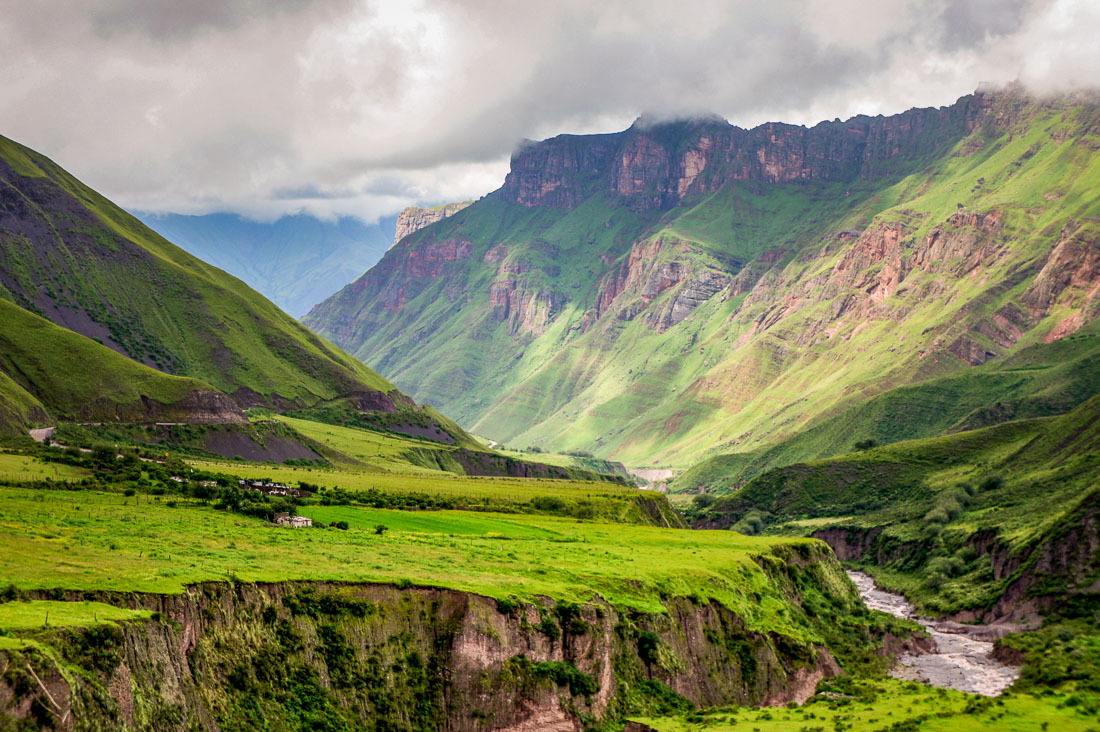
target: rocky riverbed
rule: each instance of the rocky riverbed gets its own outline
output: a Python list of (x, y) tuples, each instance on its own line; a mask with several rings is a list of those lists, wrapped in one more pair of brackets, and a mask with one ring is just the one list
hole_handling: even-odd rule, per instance
[(1019, 674), (1016, 668), (997, 661), (992, 655), (994, 639), (1017, 628), (1006, 626), (971, 626), (922, 618), (902, 595), (885, 591), (875, 586), (873, 579), (864, 572), (848, 571), (848, 575), (856, 585), (869, 608), (886, 612), (897, 617), (915, 620), (925, 627), (936, 644), (936, 651), (921, 655), (903, 655), (891, 673), (895, 677), (987, 696), (998, 696), (1013, 683)]

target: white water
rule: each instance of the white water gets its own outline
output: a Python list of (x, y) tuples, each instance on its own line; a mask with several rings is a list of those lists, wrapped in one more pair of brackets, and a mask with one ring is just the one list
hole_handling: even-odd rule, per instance
[(914, 609), (903, 596), (877, 588), (872, 578), (862, 572), (848, 571), (849, 576), (857, 586), (864, 601), (869, 608), (886, 612), (897, 617), (915, 620), (925, 627), (936, 644), (936, 651), (928, 654), (901, 656), (891, 673), (894, 677), (986, 696), (997, 696), (1010, 686), (1018, 676), (1017, 668), (1001, 663), (992, 657), (993, 642), (975, 637), (976, 628), (972, 629), (956, 624), (945, 624), (919, 617)]

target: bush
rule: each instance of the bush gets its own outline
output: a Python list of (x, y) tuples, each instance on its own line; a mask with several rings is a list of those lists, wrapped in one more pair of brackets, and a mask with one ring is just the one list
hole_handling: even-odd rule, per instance
[(964, 573), (967, 567), (965, 562), (960, 558), (956, 556), (950, 557), (938, 557), (929, 562), (928, 567), (929, 571), (933, 574), (943, 575), (947, 577), (955, 577)]
[(556, 685), (567, 687), (573, 696), (590, 696), (599, 690), (599, 686), (593, 677), (580, 671), (570, 663), (564, 662), (543, 662), (534, 664), (532, 668), (536, 675), (551, 679)]
[(936, 506), (927, 513), (924, 518), (924, 522), (927, 524), (943, 524), (949, 522), (949, 515), (946, 509), (942, 506)]
[(387, 525), (381, 524), (377, 524), (374, 528), (374, 533), (380, 536), (384, 534), (388, 529)]
[(701, 509), (704, 509), (714, 504), (716, 500), (715, 496), (708, 494), (700, 494), (693, 497), (692, 500), (693, 505)]
[(752, 536), (759, 535), (764, 529), (766, 525), (765, 516), (762, 512), (753, 510), (749, 512), (730, 528), (732, 530), (747, 535)]
[(561, 634), (560, 628), (553, 618), (547, 616), (542, 618), (538, 628), (541, 633), (546, 636), (550, 641), (557, 641)]
[(642, 630), (638, 635), (637, 647), (639, 656), (645, 664), (650, 665), (656, 664), (658, 660), (658, 653), (660, 645), (660, 638), (655, 632)]
[(947, 581), (947, 577), (943, 574), (935, 573), (927, 577), (924, 583), (925, 587), (930, 590), (937, 591), (941, 589)]
[(856, 450), (861, 451), (871, 449), (877, 445), (877, 442), (873, 439), (867, 439), (855, 442), (853, 446)]
[(978, 489), (983, 492), (991, 490), (998, 490), (1004, 486), (1004, 479), (1000, 476), (991, 476), (986, 478), (979, 484)]
[(536, 510), (554, 513), (559, 513), (563, 511), (567, 508), (566, 502), (560, 498), (552, 496), (540, 496), (532, 500), (531, 504)]
[(956, 556), (962, 561), (968, 564), (976, 560), (979, 555), (978, 551), (973, 547), (968, 545), (961, 548), (956, 552)]
[(334, 525), (337, 529), (344, 530), (348, 530), (349, 526), (348, 522), (344, 521), (337, 521)]

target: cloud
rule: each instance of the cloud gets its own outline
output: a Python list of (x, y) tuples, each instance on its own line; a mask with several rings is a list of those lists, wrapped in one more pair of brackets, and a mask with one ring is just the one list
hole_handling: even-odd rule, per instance
[(368, 220), (411, 204), (478, 197), (501, 184), (509, 154), (521, 139), (624, 129), (642, 111), (659, 117), (717, 113), (744, 127), (771, 120), (805, 123), (862, 113), (894, 113), (913, 106), (948, 104), (983, 82), (1005, 83), (1017, 77), (1042, 92), (1100, 85), (1100, 47), (1092, 37), (1100, 22), (1100, 5), (1090, 0), (701, 0), (560, 0), (550, 3), (492, 0), (103, 0), (0, 1), (0, 132), (39, 149), (126, 207), (195, 213), (222, 209), (267, 218), (302, 210), (328, 216), (352, 214)]

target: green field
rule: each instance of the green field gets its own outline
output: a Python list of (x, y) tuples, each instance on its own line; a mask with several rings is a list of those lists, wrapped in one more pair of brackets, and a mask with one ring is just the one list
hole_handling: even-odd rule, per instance
[(47, 479), (55, 481), (67, 481), (78, 480), (89, 475), (88, 471), (63, 464), (53, 463), (47, 463), (30, 456), (4, 452), (0, 451), (0, 482), (9, 483), (27, 482)]
[(54, 626), (65, 627), (82, 627), (118, 621), (151, 617), (151, 612), (146, 610), (133, 610), (93, 601), (74, 602), (41, 600), (0, 603), (0, 634), (7, 631), (38, 629)]
[[(752, 627), (780, 628), (800, 635), (806, 631), (792, 626), (786, 604), (752, 557), (807, 540), (745, 537), (731, 532), (700, 532), (584, 522), (548, 517), (439, 512), (430, 514), (337, 507), (308, 509), (329, 520), (347, 520), (352, 529), (282, 529), (260, 520), (214, 511), (190, 501), (178, 501), (175, 508), (159, 497), (122, 495), (85, 491), (45, 491), (0, 486), (0, 577), (22, 589), (110, 590), (179, 593), (190, 583), (213, 580), (269, 581), (318, 579), (371, 582), (403, 582), (465, 590), (493, 597), (546, 595), (580, 602), (600, 597), (616, 605), (661, 612), (663, 596), (693, 596), (718, 600), (743, 616)], [(373, 530), (376, 523), (390, 528), (380, 536)]]
[(1068, 693), (1024, 694), (1009, 692), (997, 699), (988, 699), (958, 692), (933, 688), (910, 682), (877, 680), (851, 683), (824, 682), (819, 688), (819, 695), (800, 707), (765, 709), (744, 707), (719, 708), (677, 717), (636, 719), (659, 732), (732, 732), (751, 729), (760, 732), (821, 732), (839, 730), (854, 732), (901, 732), (911, 730), (923, 732), (984, 732), (988, 730), (1004, 730), (1010, 732), (1072, 732), (1098, 729), (1094, 712), (1080, 706), (1080, 698)]
[(439, 460), (432, 460), (423, 453), (448, 453), (456, 448), (436, 442), (407, 437), (391, 432), (386, 433), (353, 427), (327, 424), (315, 421), (278, 415), (274, 418), (289, 425), (302, 434), (356, 460), (360, 465), (355, 466), (360, 469), (404, 473), (412, 472), (441, 475), (447, 472), (438, 467)]
[(580, 518), (632, 523), (668, 522), (674, 525), (682, 525), (678, 516), (670, 512), (662, 496), (612, 482), (589, 482), (544, 478), (518, 478), (458, 475), (443, 472), (385, 473), (342, 468), (294, 467), (228, 462), (188, 460), (197, 469), (247, 478), (264, 478), (295, 485), (301, 482), (363, 494), (376, 491), (393, 496), (426, 496), (446, 501), (455, 507), (529, 512), (548, 512)]

